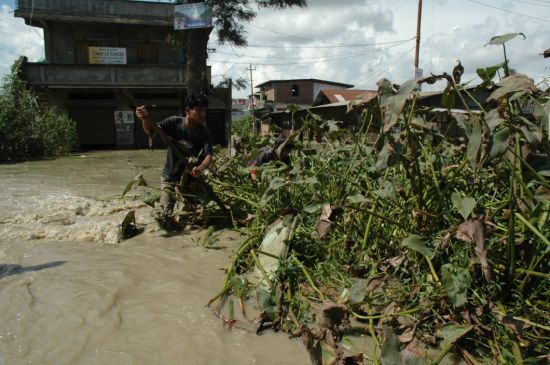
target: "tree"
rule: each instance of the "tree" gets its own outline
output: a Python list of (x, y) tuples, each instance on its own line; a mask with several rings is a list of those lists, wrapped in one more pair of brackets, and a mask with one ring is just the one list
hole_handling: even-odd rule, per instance
[[(209, 2), (212, 6), (212, 12), (214, 20), (213, 28), (187, 30), (183, 34), (187, 60), (186, 67), (186, 80), (188, 92), (190, 94), (204, 93), (207, 89), (206, 69), (207, 49), (207, 44), (212, 30), (215, 30), (220, 44), (231, 44), (237, 46), (247, 46), (246, 33), (242, 24), (251, 21), (256, 17), (256, 13), (252, 8), (255, 4), (259, 9), (264, 8), (284, 9), (291, 7), (307, 7), (307, 0), (210, 0)], [(188, 0), (187, 3), (197, 3), (202, 2), (205, 0)]]

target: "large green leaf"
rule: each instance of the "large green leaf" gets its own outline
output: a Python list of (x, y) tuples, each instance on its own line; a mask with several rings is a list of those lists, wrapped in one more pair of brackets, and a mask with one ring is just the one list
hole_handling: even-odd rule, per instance
[(498, 45), (503, 44), (520, 35), (525, 39), (526, 37), (523, 33), (519, 32), (521, 33), (510, 33), (498, 36), (492, 37), (488, 43), (486, 45), (488, 44), (493, 45)]
[(502, 69), (502, 64), (498, 64), (500, 65), (496, 65), (484, 68), (478, 68), (476, 71), (477, 75), (485, 82), (489, 82), (490, 81), (496, 76), (497, 72), (501, 67)]
[(470, 326), (462, 326), (454, 324), (446, 324), (441, 330), (441, 337), (443, 337), (441, 344), (442, 348), (448, 344), (456, 343), (455, 342), (462, 337), (467, 333), (474, 327)]
[(490, 140), (490, 155), (491, 159), (497, 158), (502, 156), (507, 150), (509, 145), (510, 129), (506, 127), (491, 135)]
[(476, 166), (478, 162), (482, 140), (482, 132), (481, 121), (474, 117), (471, 121), (471, 130), (468, 136), (467, 157), (469, 162), (472, 166)]
[(457, 267), (451, 264), (446, 264), (441, 267), (442, 277), (442, 283), (451, 302), (456, 307), (461, 307), (467, 302), (467, 292), (471, 285), (471, 276), (466, 268)]
[(412, 79), (404, 83), (394, 95), (389, 91), (387, 83), (381, 84), (380, 88), (383, 92), (380, 98), (380, 107), (386, 107), (384, 121), (384, 133), (389, 132), (392, 127), (396, 124), (401, 113), (412, 91), (418, 86), (418, 79)]
[(451, 201), (455, 209), (459, 210), (458, 211), (466, 221), (474, 208), (476, 203), (476, 199), (469, 197), (463, 197), (459, 192), (453, 192), (451, 195)]
[(410, 235), (410, 236), (403, 240), (402, 244), (401, 245), (419, 253), (430, 258), (434, 256), (434, 251), (426, 246), (424, 242), (420, 236), (413, 234)]

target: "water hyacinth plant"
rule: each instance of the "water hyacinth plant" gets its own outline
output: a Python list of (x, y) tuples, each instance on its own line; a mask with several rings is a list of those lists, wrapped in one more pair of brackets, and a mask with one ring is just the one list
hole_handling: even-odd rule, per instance
[[(550, 104), (548, 92), (537, 88), (529, 78), (515, 74), (502, 80), (483, 105), (473, 98), (470, 89), (458, 84), (454, 78), (446, 74), (408, 81), (399, 87), (386, 80), (380, 82), (377, 101), (364, 107), (359, 131), (349, 134), (330, 123), (321, 128), (319, 119), (310, 115), (296, 132), (291, 168), (277, 161), (258, 167), (259, 182), (250, 181), (248, 164), (261, 141), (233, 157), (219, 157), (209, 181), (222, 200), (230, 207), (235, 224), (246, 225), (248, 237), (236, 252), (221, 291), (209, 303), (219, 314), (233, 299), (258, 307), (257, 330), (268, 326), (302, 337), (314, 364), (411, 363), (439, 363), (450, 350), (471, 364), (540, 363), (548, 361), (550, 330), (549, 294), (550, 210), (550, 144), (548, 133)], [(418, 84), (447, 81), (443, 104), (461, 100), (463, 105), (477, 104), (478, 109), (452, 115), (465, 138), (454, 138), (433, 128), (430, 109), (418, 105)], [(291, 231), (282, 240), (287, 247), (276, 255), (265, 251), (266, 238), (276, 236), (286, 227)], [(367, 349), (351, 351), (346, 336), (351, 333), (369, 335), (373, 345)], [(275, 273), (262, 267), (262, 254), (278, 259)], [(367, 133), (380, 126), (376, 143), (368, 143)], [(262, 280), (254, 282), (249, 276), (254, 270)], [(308, 139), (313, 129), (320, 143)]]

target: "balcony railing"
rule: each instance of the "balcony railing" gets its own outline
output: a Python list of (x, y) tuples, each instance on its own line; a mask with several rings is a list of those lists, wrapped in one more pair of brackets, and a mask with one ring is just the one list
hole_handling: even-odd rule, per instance
[(159, 25), (163, 25), (168, 26), (173, 25), (173, 19), (174, 5), (165, 3), (137, 1), (107, 0), (17, 0), (16, 5), (15, 16), (36, 20), (43, 19), (67, 20), (76, 18), (92, 20), (103, 22), (109, 22), (114, 20), (121, 23), (129, 23)]
[(96, 88), (107, 87), (111, 88), (132, 87), (185, 87), (185, 66), (177, 65), (75, 65), (31, 63), (25, 63), (23, 70), (23, 79), (31, 85), (53, 87), (85, 87)]

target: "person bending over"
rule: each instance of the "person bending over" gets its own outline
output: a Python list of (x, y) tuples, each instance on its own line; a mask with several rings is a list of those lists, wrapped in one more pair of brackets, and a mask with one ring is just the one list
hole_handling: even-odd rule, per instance
[[(211, 134), (203, 122), (205, 109), (208, 105), (208, 99), (202, 95), (189, 95), (184, 102), (185, 117), (177, 116), (171, 116), (160, 121), (156, 124), (171, 140), (173, 144), (180, 147), (189, 156), (194, 160), (189, 169), (187, 164), (180, 160), (168, 143), (166, 161), (161, 176), (161, 195), (160, 200), (161, 212), (157, 212), (156, 220), (163, 229), (175, 228), (177, 225), (173, 217), (173, 211), (175, 203), (175, 196), (176, 188), (181, 191), (187, 185), (200, 177), (213, 160), (213, 152)], [(155, 129), (145, 106), (138, 106), (136, 110), (136, 115), (141, 120), (143, 130), (150, 136)]]

